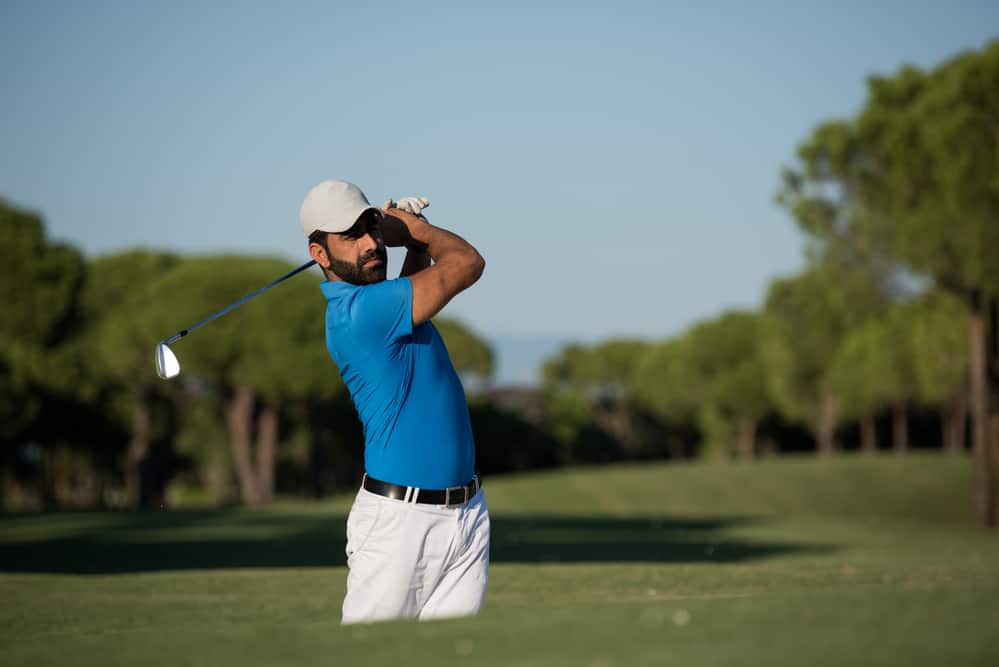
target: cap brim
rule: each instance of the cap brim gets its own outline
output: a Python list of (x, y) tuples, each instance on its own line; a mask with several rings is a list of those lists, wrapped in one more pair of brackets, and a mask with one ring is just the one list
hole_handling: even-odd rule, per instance
[(359, 206), (356, 211), (352, 216), (345, 216), (345, 219), (350, 222), (339, 225), (328, 224), (318, 228), (318, 230), (330, 233), (335, 233), (340, 234), (348, 231), (355, 226), (360, 217), (368, 210), (373, 210), (380, 211), (377, 207), (370, 205), (365, 206)]

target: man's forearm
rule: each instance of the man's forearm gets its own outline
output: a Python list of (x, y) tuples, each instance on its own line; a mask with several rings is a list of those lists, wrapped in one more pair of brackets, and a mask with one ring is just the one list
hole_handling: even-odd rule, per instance
[(449, 231), (431, 224), (425, 220), (411, 216), (404, 219), (414, 245), (425, 249), (428, 256), (436, 263), (446, 260), (451, 255), (471, 256), (478, 257), (476, 249), (461, 237)]
[(410, 276), (424, 269), (428, 268), (431, 264), (431, 255), (421, 246), (416, 246), (415, 244), (408, 247), (402, 268), (400, 273), (400, 277)]

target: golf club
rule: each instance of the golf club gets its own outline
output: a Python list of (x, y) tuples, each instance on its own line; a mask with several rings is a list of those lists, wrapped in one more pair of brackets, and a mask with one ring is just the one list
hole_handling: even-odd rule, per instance
[(315, 259), (310, 261), (289, 272), (190, 326), (175, 333), (157, 344), (155, 356), (157, 375), (163, 379), (169, 379), (178, 375), (180, 371), (179, 361), (169, 346), (202, 326), (220, 317), (253, 298), (316, 264)]

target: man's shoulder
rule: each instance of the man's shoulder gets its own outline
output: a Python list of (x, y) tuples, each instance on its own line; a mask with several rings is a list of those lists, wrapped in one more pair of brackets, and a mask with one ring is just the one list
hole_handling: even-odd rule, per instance
[(392, 332), (403, 333), (399, 330), (407, 328), (402, 320), (409, 320), (412, 290), (408, 279), (404, 277), (366, 285), (357, 285), (340, 282), (330, 284), (324, 283), (323, 290), (328, 299), (327, 325), (338, 330), (355, 330), (360, 335), (372, 335), (376, 337)]

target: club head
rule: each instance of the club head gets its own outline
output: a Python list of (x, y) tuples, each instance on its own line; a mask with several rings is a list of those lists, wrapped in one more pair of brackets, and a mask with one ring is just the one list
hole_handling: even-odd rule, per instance
[(180, 365), (176, 356), (166, 344), (162, 343), (157, 345), (155, 357), (156, 363), (156, 370), (159, 377), (163, 379), (169, 379), (177, 376), (180, 372)]

